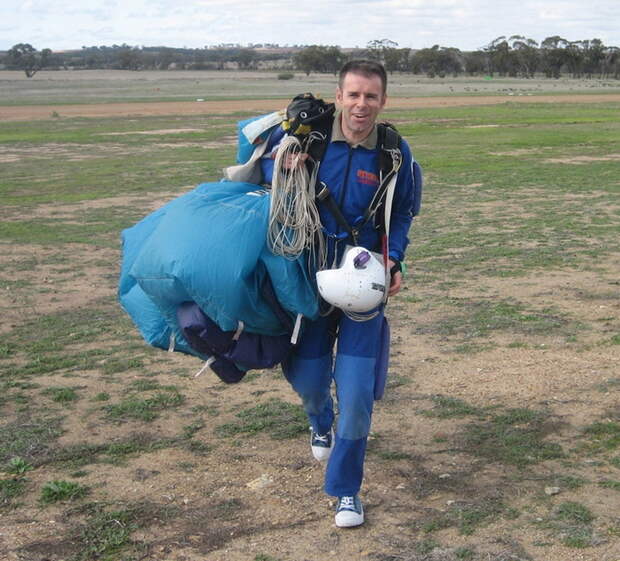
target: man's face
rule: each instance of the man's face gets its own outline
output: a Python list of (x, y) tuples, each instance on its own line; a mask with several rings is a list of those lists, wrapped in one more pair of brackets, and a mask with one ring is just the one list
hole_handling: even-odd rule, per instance
[(344, 77), (341, 87), (337, 87), (336, 100), (342, 109), (342, 130), (348, 141), (361, 142), (371, 133), (378, 115), (386, 103), (386, 97), (382, 90), (381, 78), (375, 74), (369, 77), (360, 74), (348, 72)]

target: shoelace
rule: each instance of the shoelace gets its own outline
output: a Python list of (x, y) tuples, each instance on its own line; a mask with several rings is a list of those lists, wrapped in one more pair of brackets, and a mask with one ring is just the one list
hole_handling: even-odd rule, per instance
[(345, 496), (340, 498), (340, 503), (339, 508), (354, 509), (355, 507), (355, 501), (353, 496)]
[(328, 439), (329, 435), (328, 434), (324, 435), (315, 434), (314, 436), (314, 440), (317, 441), (319, 441), (323, 443), (328, 444)]

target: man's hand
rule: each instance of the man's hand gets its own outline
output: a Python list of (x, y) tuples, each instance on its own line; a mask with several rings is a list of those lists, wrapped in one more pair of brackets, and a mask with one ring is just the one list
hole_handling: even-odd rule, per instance
[[(389, 298), (390, 297), (394, 296), (400, 291), (402, 283), (402, 272), (398, 271), (391, 276), (391, 281), (388, 293)], [(395, 264), (395, 262), (388, 258), (388, 269), (391, 269)]]
[(310, 155), (306, 153), (297, 153), (295, 154), (288, 154), (285, 159), (283, 163), (283, 167), (288, 170), (300, 168), (304, 164), (306, 160)]

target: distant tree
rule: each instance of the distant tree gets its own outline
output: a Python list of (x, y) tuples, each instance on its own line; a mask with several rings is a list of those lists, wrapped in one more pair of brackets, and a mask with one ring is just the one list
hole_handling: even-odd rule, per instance
[(620, 78), (620, 49), (617, 47), (607, 47), (605, 50), (605, 57), (602, 66), (603, 77), (608, 78), (612, 77), (616, 79)]
[(568, 41), (558, 35), (545, 38), (540, 45), (540, 54), (541, 68), (547, 78), (559, 78), (561, 74), (561, 69), (567, 61), (567, 51)]
[(155, 63), (157, 68), (164, 70), (168, 69), (174, 61), (174, 54), (173, 49), (164, 47), (159, 50), (156, 56)]
[(208, 59), (214, 62), (218, 70), (223, 70), (228, 62), (233, 58), (232, 53), (236, 51), (234, 47), (223, 47), (210, 50), (208, 54)]
[(97, 68), (101, 68), (104, 64), (104, 57), (100, 52), (98, 47), (92, 47), (82, 46), (81, 57), (83, 61), (83, 66), (92, 69)]
[(335, 46), (327, 47), (329, 46), (312, 45), (301, 50), (294, 55), (293, 60), (295, 67), (304, 72), (308, 75), (312, 72), (324, 72), (337, 73), (346, 58), (339, 48)]
[(412, 53), (412, 48), (400, 48), (400, 66), (399, 70), (404, 72), (409, 70), (410, 61)]
[(236, 56), (236, 60), (240, 68), (246, 69), (254, 67), (258, 61), (258, 57), (257, 52), (253, 49), (241, 49)]
[(451, 47), (449, 48), (444, 48), (440, 49), (439, 66), (440, 64), (440, 73), (447, 75), (448, 74), (455, 76), (459, 75), (464, 70), (464, 58), (460, 50), (456, 48)]
[(435, 77), (436, 73), (436, 63), (435, 65), (436, 52), (440, 46), (436, 45), (432, 48), (426, 48), (416, 51), (413, 56), (411, 62), (411, 71), (415, 74), (426, 74), (430, 77)]
[(366, 56), (371, 59), (379, 61), (385, 64), (386, 60), (386, 53), (393, 53), (398, 45), (398, 43), (389, 39), (376, 39), (368, 42), (366, 48)]
[(603, 76), (604, 70), (604, 66), (606, 57), (607, 49), (599, 38), (590, 40), (585, 40), (569, 42), (566, 48), (566, 62), (567, 68), (573, 77), (577, 78), (584, 77), (591, 78), (595, 75)]
[(585, 54), (582, 41), (573, 41), (566, 44), (564, 51), (564, 58), (567, 70), (573, 78), (579, 78), (583, 75), (585, 63)]
[(127, 70), (138, 70), (141, 65), (140, 61), (141, 57), (140, 49), (136, 47), (131, 47), (124, 44), (118, 49), (117, 56), (117, 64), (120, 69)]
[(592, 78), (596, 74), (603, 76), (603, 65), (606, 54), (606, 49), (603, 43), (600, 39), (593, 39), (591, 40), (582, 41), (583, 57), (583, 71), (588, 78)]
[(332, 73), (335, 75), (340, 69), (346, 60), (346, 56), (342, 52), (339, 47), (335, 46), (331, 46), (326, 48), (324, 52), (324, 71)]
[(321, 58), (320, 51), (320, 46), (315, 45), (304, 48), (294, 55), (293, 60), (295, 67), (302, 71), (307, 75), (314, 71), (319, 71)]
[(514, 59), (518, 65), (519, 72), (523, 77), (530, 78), (534, 77), (540, 62), (540, 54), (538, 48), (538, 43), (532, 39), (526, 38), (523, 36), (516, 35), (509, 38), (514, 55)]
[(463, 58), (464, 68), (466, 73), (471, 76), (489, 73), (489, 67), (488, 54), (481, 50), (477, 51), (464, 53)]
[(39, 69), (42, 68), (46, 67), (49, 63), (52, 56), (52, 50), (48, 48), (45, 48), (40, 51), (40, 54)]
[(441, 47), (435, 44), (433, 47), (419, 50), (413, 55), (411, 62), (411, 69), (414, 74), (425, 74), (431, 78), (436, 76), (443, 77), (449, 74), (458, 75), (463, 69), (463, 58), (459, 49)]
[(155, 53), (146, 51), (143, 48), (140, 53), (140, 67), (144, 69), (157, 69), (157, 57)]
[(484, 50), (489, 54), (489, 64), (490, 76), (496, 72), (501, 76), (516, 76), (518, 69), (518, 63), (510, 45), (505, 36), (500, 36), (492, 41)]
[(391, 73), (395, 71), (406, 71), (409, 67), (409, 61), (411, 50), (410, 48), (405, 48), (399, 49), (390, 47), (383, 50), (383, 62), (387, 71)]
[(38, 51), (31, 45), (27, 43), (20, 43), (13, 46), (7, 53), (7, 62), (9, 67), (16, 68), (24, 71), (28, 78), (33, 77), (41, 68), (45, 67), (53, 51), (47, 48)]

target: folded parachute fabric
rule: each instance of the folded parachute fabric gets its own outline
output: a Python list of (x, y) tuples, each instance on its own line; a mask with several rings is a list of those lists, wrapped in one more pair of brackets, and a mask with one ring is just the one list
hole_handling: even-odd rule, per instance
[(268, 336), (242, 331), (223, 331), (192, 302), (187, 302), (180, 305), (177, 310), (178, 323), (185, 339), (193, 349), (206, 356), (213, 357), (206, 363), (225, 383), (235, 383), (241, 380), (248, 370), (254, 368), (272, 368), (284, 360), (292, 348), (289, 335)]
[[(185, 336), (177, 315), (178, 308), (185, 303), (195, 303), (199, 310), (223, 332), (236, 332), (243, 324), (244, 342), (236, 342), (240, 350), (246, 345), (261, 345), (271, 337), (289, 336), (290, 325), (298, 314), (313, 319), (318, 315), (318, 303), (315, 286), (306, 268), (306, 260), (302, 257), (293, 260), (274, 255), (267, 246), (266, 235), (269, 216), (269, 194), (254, 184), (221, 181), (217, 183), (205, 183), (168, 203), (122, 233), (122, 260), (118, 294), (121, 305), (130, 316), (147, 342), (156, 347), (184, 352), (206, 359), (221, 355), (193, 347)], [(238, 357), (231, 357), (241, 370), (265, 367), (260, 365), (238, 362)], [(269, 288), (279, 304), (275, 307), (264, 287)], [(264, 361), (264, 352), (254, 355)], [(282, 314), (290, 316), (290, 324)]]

